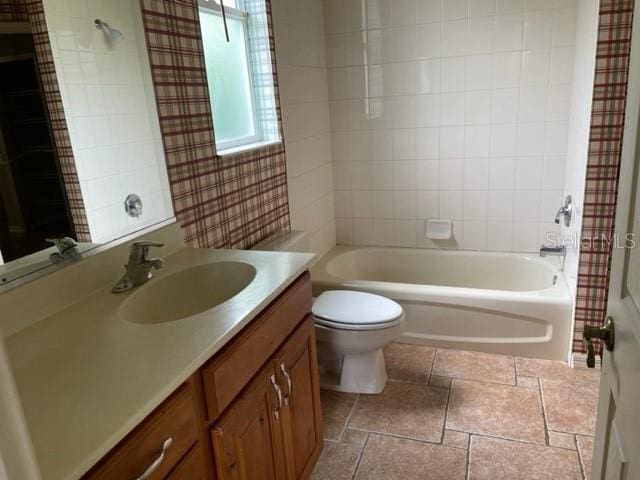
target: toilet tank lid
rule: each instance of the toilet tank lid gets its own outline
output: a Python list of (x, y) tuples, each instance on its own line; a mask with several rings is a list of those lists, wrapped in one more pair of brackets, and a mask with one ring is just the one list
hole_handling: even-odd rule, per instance
[(354, 325), (366, 325), (386, 323), (395, 321), (403, 315), (403, 309), (399, 304), (389, 298), (363, 292), (351, 291), (325, 291), (315, 301), (312, 307), (312, 312), (315, 317), (333, 322)]

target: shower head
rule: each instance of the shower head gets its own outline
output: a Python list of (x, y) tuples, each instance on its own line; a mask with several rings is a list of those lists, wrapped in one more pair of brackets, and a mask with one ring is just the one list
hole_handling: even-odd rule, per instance
[(96, 27), (102, 31), (108, 40), (112, 43), (116, 43), (124, 38), (124, 34), (119, 30), (110, 26), (110, 25), (104, 22), (99, 19), (95, 19), (94, 23)]

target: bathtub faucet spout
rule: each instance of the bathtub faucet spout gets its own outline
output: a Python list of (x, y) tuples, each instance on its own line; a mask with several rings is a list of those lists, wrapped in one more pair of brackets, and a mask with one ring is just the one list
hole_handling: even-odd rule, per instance
[(560, 256), (565, 257), (566, 255), (566, 246), (552, 246), (542, 245), (539, 251), (540, 257), (545, 257), (548, 255)]

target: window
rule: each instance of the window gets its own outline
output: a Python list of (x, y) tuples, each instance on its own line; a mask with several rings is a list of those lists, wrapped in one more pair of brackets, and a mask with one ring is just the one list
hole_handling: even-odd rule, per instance
[[(213, 0), (199, 0), (199, 8), (201, 29), (210, 98), (215, 130), (216, 148), (220, 152), (275, 140), (267, 132), (274, 130), (268, 126), (265, 119), (273, 117), (273, 113), (267, 113), (261, 110), (275, 107), (275, 103), (268, 98), (270, 93), (274, 95), (273, 80), (270, 55), (267, 55), (268, 67), (269, 88), (265, 89), (263, 85), (256, 85), (264, 75), (264, 51), (261, 58), (255, 56), (252, 46), (260, 42), (268, 44), (268, 32), (266, 28), (266, 17), (260, 20), (258, 11), (254, 16), (247, 8), (243, 0), (225, 0), (224, 5), (229, 42), (226, 38), (222, 8), (218, 2)], [(254, 38), (265, 34), (266, 38)], [(257, 3), (253, 0), (247, 3)]]

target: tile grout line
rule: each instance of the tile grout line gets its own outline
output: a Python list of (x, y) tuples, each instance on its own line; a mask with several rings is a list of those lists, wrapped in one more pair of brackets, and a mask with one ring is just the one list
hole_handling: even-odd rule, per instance
[(352, 474), (351, 479), (354, 480), (357, 475), (364, 453), (369, 441), (370, 435), (367, 433), (364, 444), (362, 446), (360, 451)]
[[(443, 446), (462, 450), (464, 448), (444, 444), (422, 438), (406, 436), (392, 433), (373, 430), (369, 430), (361, 428), (351, 428), (351, 429), (370, 434), (407, 440), (438, 446)], [(472, 432), (468, 432), (461, 430), (451, 430), (453, 431), (466, 434), (470, 436), (477, 436), (490, 438), (527, 445), (534, 446), (547, 447), (569, 451), (573, 451), (568, 449), (559, 447), (549, 446), (545, 444), (499, 436), (484, 433)], [(334, 441), (333, 441), (335, 443), (339, 443)]]
[(357, 405), (360, 399), (361, 394), (357, 394), (356, 400), (355, 400), (353, 405), (346, 419), (343, 427), (338, 438), (337, 443), (341, 443), (343, 438), (346, 431), (349, 427), (349, 424), (353, 415), (354, 415)]
[(583, 461), (581, 453), (578, 445), (577, 434), (576, 434), (572, 437), (574, 437), (574, 441), (576, 449), (576, 453), (578, 458), (578, 464), (580, 471), (582, 480), (586, 480), (587, 478), (584, 465), (583, 466)]
[(542, 386), (540, 377), (537, 377), (538, 385), (539, 396), (541, 404), (541, 411), (543, 419), (544, 424), (545, 436), (545, 440), (546, 446), (550, 446), (549, 433), (549, 428), (545, 410), (545, 406), (544, 397), (542, 391)]
[(444, 414), (442, 431), (441, 436), (440, 443), (443, 444), (444, 440), (445, 431), (446, 431), (447, 420), (452, 393), (453, 387), (453, 379), (450, 384), (450, 387), (447, 392), (447, 400)]

